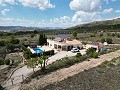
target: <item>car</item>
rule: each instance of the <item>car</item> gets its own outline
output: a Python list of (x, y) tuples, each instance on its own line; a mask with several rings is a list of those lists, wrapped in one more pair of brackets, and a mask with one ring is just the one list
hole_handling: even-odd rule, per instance
[(71, 51), (71, 52), (75, 53), (73, 52), (79, 52), (79, 49), (77, 48), (72, 48)]

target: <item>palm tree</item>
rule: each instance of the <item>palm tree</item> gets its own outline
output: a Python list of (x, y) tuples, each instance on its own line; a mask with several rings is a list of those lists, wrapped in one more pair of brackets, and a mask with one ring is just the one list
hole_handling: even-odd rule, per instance
[(29, 68), (33, 68), (33, 72), (35, 72), (35, 70), (34, 70), (38, 64), (37, 61), (37, 59), (33, 58), (27, 61), (27, 67)]
[(40, 58), (38, 58), (38, 64), (42, 65), (41, 66), (42, 69), (43, 60)]
[(45, 70), (46, 62), (46, 61), (48, 58), (48, 56), (43, 56), (45, 55), (41, 56), (41, 60), (43, 61), (43, 65), (42, 69)]

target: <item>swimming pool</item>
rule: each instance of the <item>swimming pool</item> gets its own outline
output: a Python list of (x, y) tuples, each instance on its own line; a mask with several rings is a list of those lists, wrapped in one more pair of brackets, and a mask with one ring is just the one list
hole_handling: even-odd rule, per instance
[(40, 53), (45, 52), (39, 48), (33, 48), (33, 49), (36, 53)]

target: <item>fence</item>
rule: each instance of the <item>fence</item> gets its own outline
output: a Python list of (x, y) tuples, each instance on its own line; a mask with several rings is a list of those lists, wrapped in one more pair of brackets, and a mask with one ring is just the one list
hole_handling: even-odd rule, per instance
[(16, 76), (9, 79), (3, 86), (6, 87), (19, 84), (24, 81), (25, 77), (24, 75), (18, 75), (20, 76)]

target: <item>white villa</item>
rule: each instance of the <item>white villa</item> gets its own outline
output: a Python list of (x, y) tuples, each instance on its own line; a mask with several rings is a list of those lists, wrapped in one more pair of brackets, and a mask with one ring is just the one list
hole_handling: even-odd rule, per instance
[(60, 34), (62, 35), (59, 35), (54, 39), (53, 40), (49, 39), (47, 41), (47, 45), (52, 48), (55, 49), (63, 51), (69, 51), (74, 47), (76, 47), (80, 49), (83, 47), (81, 42), (75, 39), (71, 39), (68, 35)]

